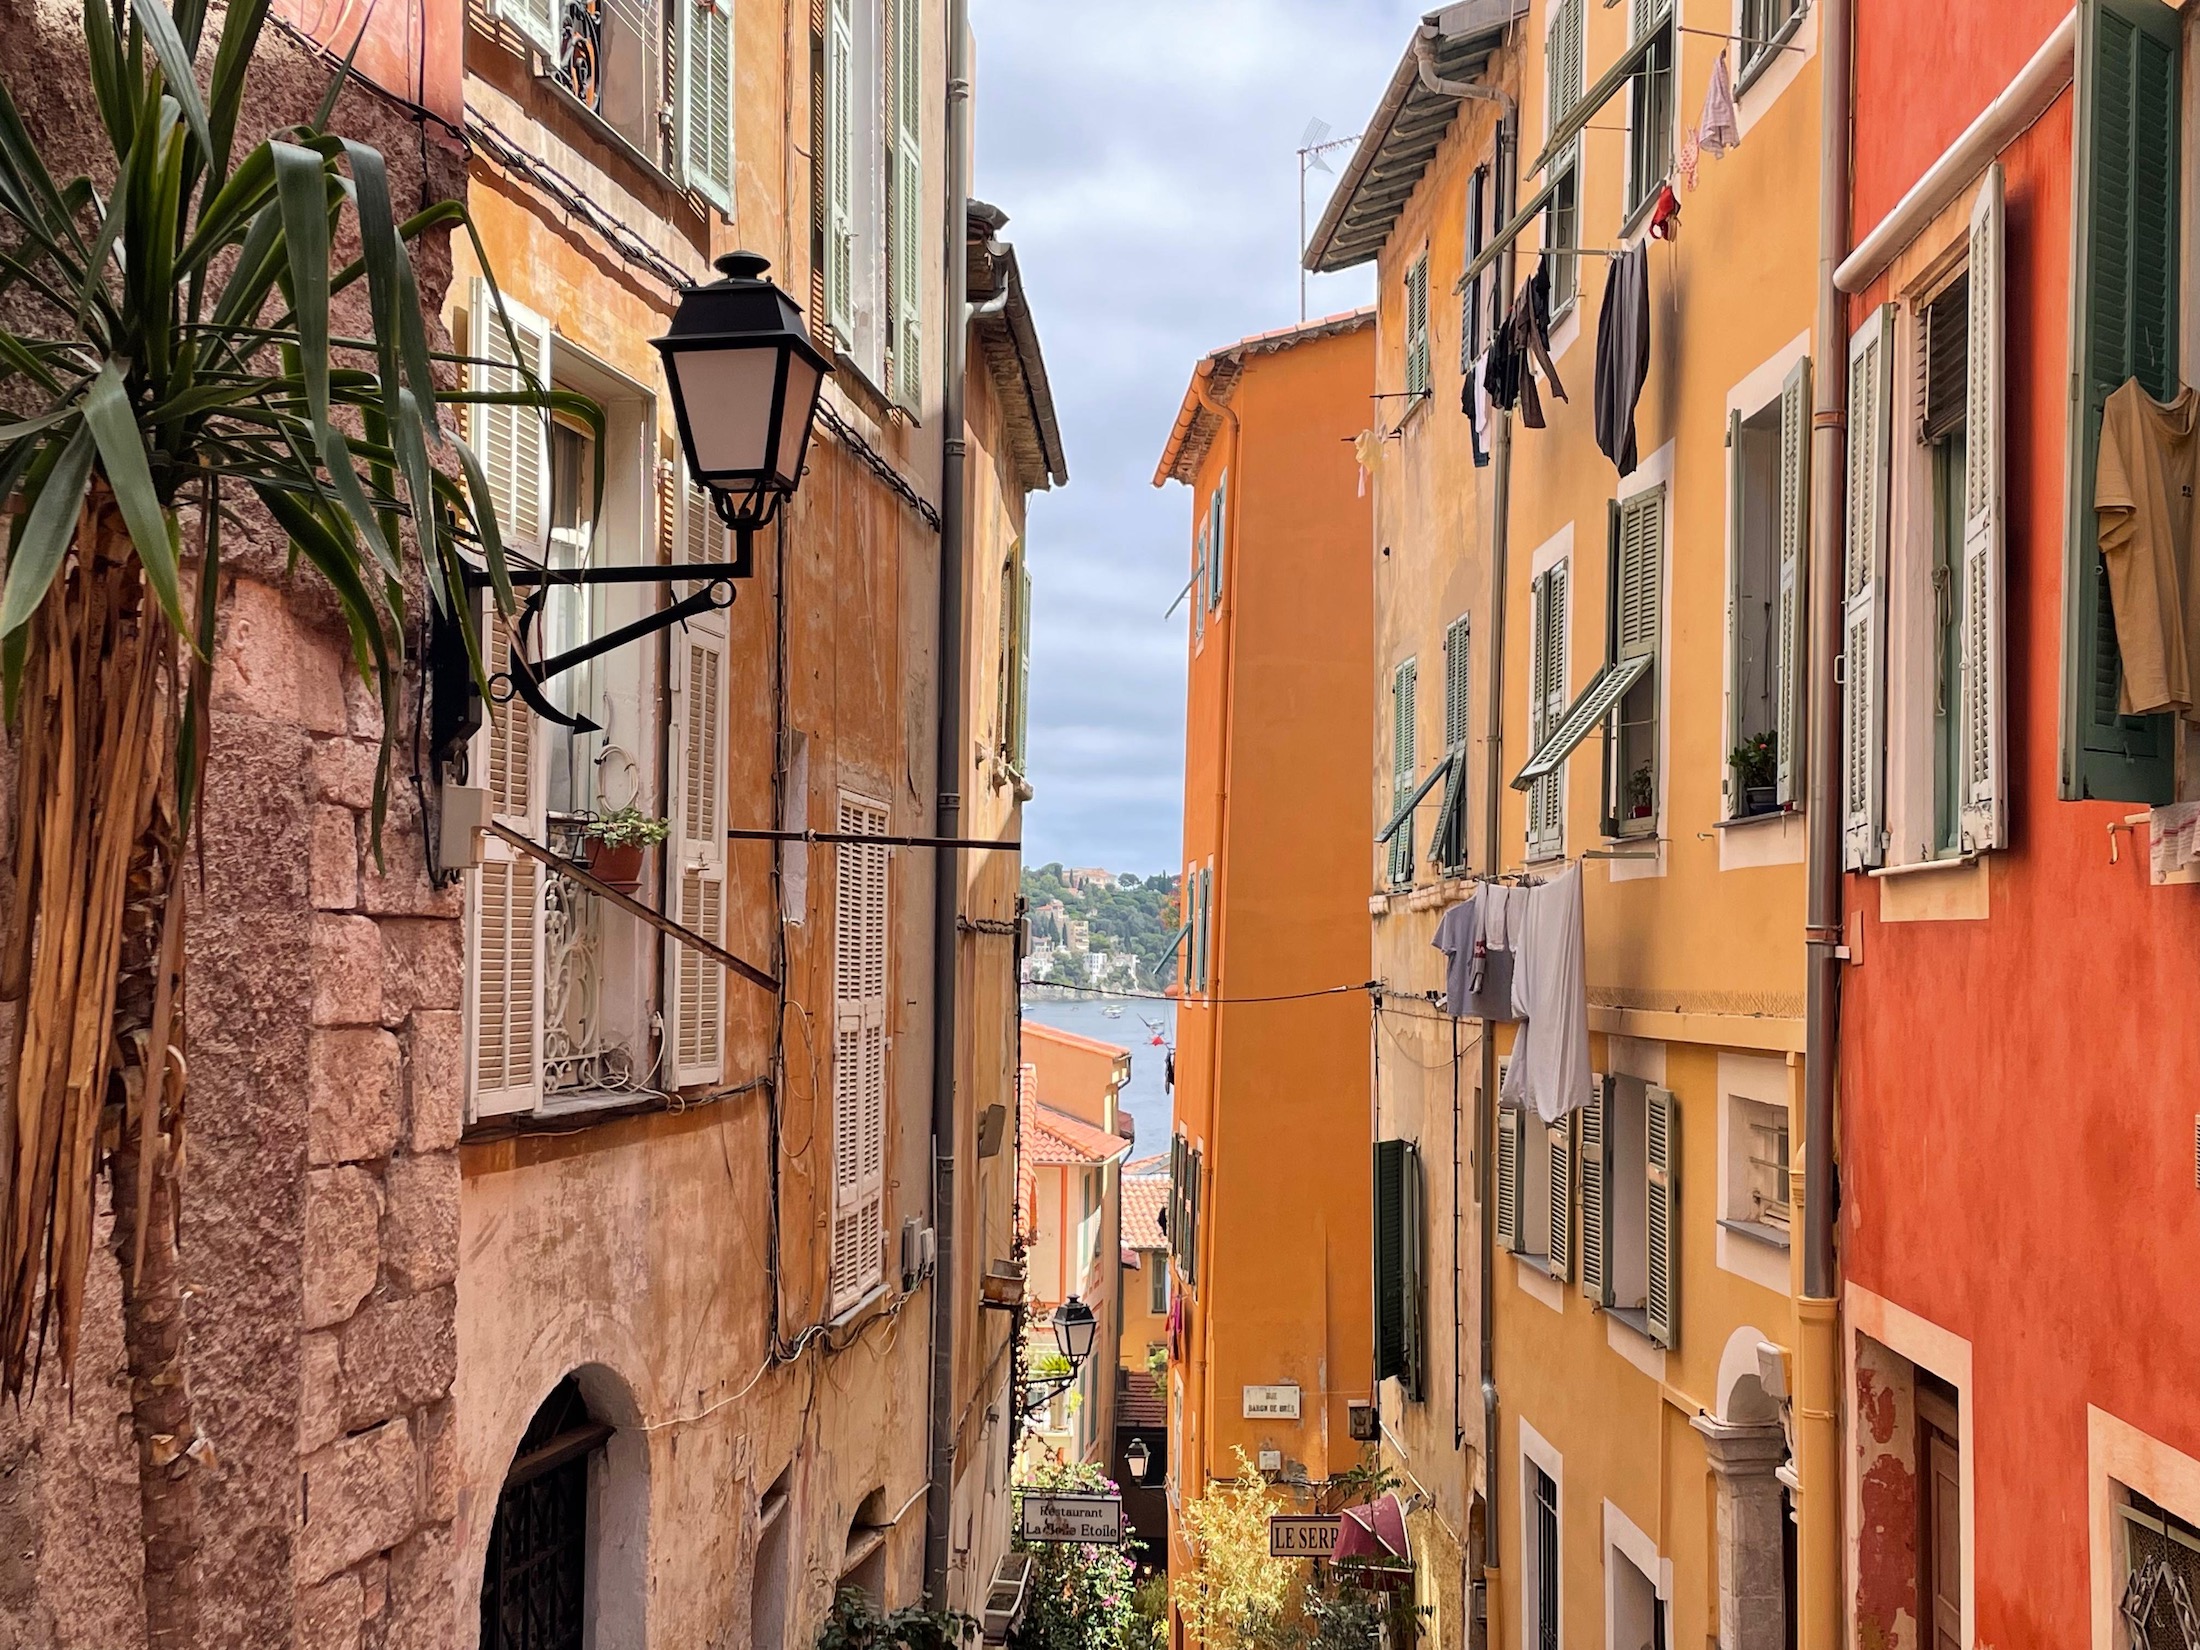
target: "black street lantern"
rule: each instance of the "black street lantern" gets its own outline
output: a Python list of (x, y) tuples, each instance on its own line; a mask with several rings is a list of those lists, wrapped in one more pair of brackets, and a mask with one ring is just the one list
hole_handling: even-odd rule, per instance
[(1058, 1349), (1073, 1368), (1081, 1368), (1093, 1349), (1097, 1325), (1091, 1309), (1078, 1296), (1071, 1296), (1054, 1312), (1054, 1328)]
[(749, 569), (752, 534), (773, 520), (781, 504), (799, 485), (822, 380), (832, 366), (806, 335), (798, 305), (764, 276), (769, 260), (751, 252), (734, 252), (715, 260), (723, 279), (683, 291), (668, 334), (651, 342), (662, 354), (690, 476), (711, 497), (718, 516), (737, 534), (737, 574)]
[(1143, 1438), (1134, 1438), (1125, 1452), (1125, 1463), (1132, 1481), (1143, 1485), (1149, 1466), (1150, 1456), (1148, 1448)]

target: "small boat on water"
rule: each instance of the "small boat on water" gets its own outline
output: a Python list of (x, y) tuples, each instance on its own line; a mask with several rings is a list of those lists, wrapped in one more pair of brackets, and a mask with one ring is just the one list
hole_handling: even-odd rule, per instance
[(1124, 1013), (1124, 1008), (1119, 1005), (1112, 1005), (1103, 1008), (1101, 1012), (1104, 1018), (1111, 1019), (1120, 1019)]

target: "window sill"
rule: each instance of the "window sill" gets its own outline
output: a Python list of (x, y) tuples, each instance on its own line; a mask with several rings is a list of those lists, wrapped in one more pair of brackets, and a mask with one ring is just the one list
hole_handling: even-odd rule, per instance
[(1417, 391), (1409, 390), (1412, 400), (1401, 416), (1392, 433), (1401, 433), (1416, 422), (1418, 416), (1433, 400), (1433, 388), (1423, 387)]
[(1657, 1343), (1650, 1330), (1646, 1310), (1642, 1308), (1608, 1307), (1603, 1308), (1605, 1315), (1642, 1338), (1649, 1345), (1656, 1347)]
[(1751, 1241), (1785, 1252), (1792, 1246), (1789, 1231), (1762, 1222), (1732, 1219), (1722, 1219), (1717, 1223), (1724, 1230)]
[(1564, 1281), (1551, 1266), (1546, 1255), (1535, 1255), (1520, 1251), (1512, 1251), (1514, 1258), (1520, 1265), (1533, 1271), (1552, 1282), (1557, 1283)]
[(1767, 824), (1801, 819), (1804, 811), (1799, 807), (1783, 807), (1759, 813), (1732, 817), (1713, 821), (1713, 829), (1720, 831), (1759, 827)]
[(1783, 56), (1783, 51), (1793, 40), (1810, 8), (1807, 3), (1800, 6), (1762, 47), (1755, 58), (1748, 61), (1738, 74), (1732, 89), (1737, 102), (1753, 88)]
[(623, 133), (577, 97), (558, 80), (548, 61), (537, 52), (533, 56), (531, 66), (533, 79), (570, 113), (574, 115), (593, 136), (610, 147), (655, 182), (702, 205), (701, 196), (691, 196), (684, 186)]
[(1637, 234), (1648, 222), (1664, 189), (1673, 183), (1673, 170), (1669, 164), (1667, 171), (1649, 183), (1642, 198), (1626, 212), (1622, 222), (1619, 239), (1622, 245), (1631, 244)]
[(1955, 870), (1971, 866), (1980, 857), (1977, 851), (1935, 859), (1868, 869), (1865, 874), (1873, 880)]

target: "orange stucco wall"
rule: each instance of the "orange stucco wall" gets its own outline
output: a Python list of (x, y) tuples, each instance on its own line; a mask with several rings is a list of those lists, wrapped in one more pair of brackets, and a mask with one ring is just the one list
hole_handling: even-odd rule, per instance
[[(1191, 491), (1195, 531), (1226, 471), (1227, 545), (1221, 603), (1205, 612), (1189, 667), (1185, 821), (1186, 862), (1214, 868), (1207, 990), (1189, 979), (1180, 1014), (1174, 1126), (1205, 1154), (1198, 1276), (1188, 1295), (1171, 1393), (1181, 1391), (1178, 1500), (1196, 1497), (1208, 1477), (1235, 1475), (1234, 1447), (1276, 1449), (1315, 1480), (1358, 1460), (1346, 1430), (1346, 1401), (1370, 1395), (1367, 1000), (1362, 993), (1298, 997), (1366, 979), (1364, 777), (1370, 761), (1371, 597), (1369, 502), (1360, 495), (1350, 438), (1366, 423), (1374, 373), (1374, 329), (1363, 327), (1250, 355)], [(1287, 1383), (1301, 1387), (1299, 1421), (1243, 1419), (1242, 1387)]]
[[(1966, 1643), (2102, 1645), (2101, 1585), (2121, 1586), (2121, 1552), (2091, 1553), (2087, 1517), (2122, 1471), (2096, 1444), (2103, 1420), (2141, 1433), (2165, 1482), (2192, 1478), (2200, 1437), (2189, 1373), (2200, 1353), (2189, 1262), (2200, 1242), (2192, 1153), (2200, 1042), (2191, 1029), (2191, 959), (2200, 949), (2200, 903), (2191, 887), (2150, 887), (2146, 824), (2110, 846), (2133, 804), (2057, 800), (2071, 322), (2073, 100), (2068, 93), (2000, 155), (2006, 186), (2006, 621), (2010, 847), (1984, 858), (1984, 910), (1961, 920), (1898, 921), (1902, 896), (1889, 879), (1848, 878), (1853, 963), (1842, 976), (1840, 1245), (1847, 1283), (1931, 1325), (1968, 1366), (1935, 1369), (1959, 1387), (1970, 1493), (1965, 1534), (1976, 1604)], [(1946, 107), (1925, 131), (1858, 142), (1857, 224), (1866, 229), (2023, 63), (2062, 15), (2061, 5), (2028, 4), (1939, 33), (1929, 66)], [(1896, 10), (1872, 0), (1859, 8), (1858, 129), (1915, 104), (1915, 28)], [(2195, 379), (2190, 239), (2187, 231), (2183, 378)], [(2157, 1485), (2133, 1484), (2191, 1520), (2200, 1506)], [(1875, 1594), (1858, 1599), (1860, 1629), (1874, 1616)], [(1883, 280), (1857, 306), (1894, 295)]]

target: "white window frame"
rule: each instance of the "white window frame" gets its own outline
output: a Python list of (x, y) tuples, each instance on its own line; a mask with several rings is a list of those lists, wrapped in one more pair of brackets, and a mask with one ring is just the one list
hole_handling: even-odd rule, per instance
[[(1531, 591), (1553, 570), (1564, 570), (1557, 634), (1561, 641), (1561, 656), (1556, 666), (1555, 691), (1542, 696), (1545, 703), (1538, 705), (1537, 683), (1544, 677), (1544, 629), (1539, 606), (1533, 598), (1528, 605), (1528, 705), (1526, 749), (1533, 750), (1571, 702), (1571, 624), (1575, 585), (1572, 564), (1572, 527), (1570, 523), (1531, 558)], [(1539, 833), (1536, 819), (1538, 788), (1528, 791), (1525, 806), (1525, 860), (1532, 864), (1564, 857), (1568, 791), (1565, 765), (1537, 786), (1547, 786), (1554, 810), (1549, 827)]]
[[(1800, 1157), (1801, 1135), (1791, 1093), (1790, 1071), (1782, 1058), (1721, 1052), (1717, 1060), (1717, 1184), (1712, 1241), (1717, 1268), (1785, 1296), (1791, 1285), (1792, 1228), (1784, 1239), (1768, 1231), (1755, 1229), (1748, 1213), (1749, 1196), (1747, 1107), (1761, 1107), (1784, 1112), (1788, 1117), (1790, 1164)], [(1791, 1222), (1798, 1211), (1791, 1192)]]
[(886, 386), (888, 313), (887, 180), (886, 23), (881, 0), (826, 0), (825, 121), (826, 250), (828, 315), (842, 357), (876, 390)]
[(1536, 1513), (1534, 1483), (1526, 1468), (1533, 1466), (1549, 1478), (1555, 1488), (1559, 1584), (1556, 1590), (1559, 1617), (1555, 1639), (1560, 1646), (1568, 1643), (1565, 1628), (1567, 1588), (1565, 1584), (1566, 1502), (1562, 1454), (1523, 1416), (1518, 1419), (1517, 1471), (1521, 1565), (1520, 1650), (1540, 1650), (1535, 1605), (1539, 1591), (1540, 1575), (1535, 1525)]
[(1640, 1650), (1640, 1639), (1622, 1640), (1618, 1635), (1618, 1591), (1621, 1581), (1616, 1561), (1623, 1560), (1650, 1584), (1655, 1600), (1665, 1611), (1668, 1643), (1672, 1638), (1673, 1561), (1658, 1552), (1655, 1541), (1609, 1499), (1602, 1501), (1602, 1528), (1604, 1555), (1605, 1650)]
[(2088, 1407), (2090, 1650), (2129, 1650), (2130, 1640), (2118, 1609), (2127, 1573), (2124, 1528), (2128, 1491), (2142, 1495), (2192, 1526), (2200, 1526), (2200, 1461), (2103, 1409)]

